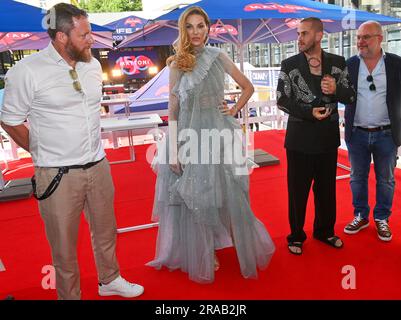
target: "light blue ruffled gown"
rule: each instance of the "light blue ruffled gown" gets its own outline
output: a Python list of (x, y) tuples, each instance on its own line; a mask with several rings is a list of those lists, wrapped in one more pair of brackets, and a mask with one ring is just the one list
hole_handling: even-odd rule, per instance
[[(225, 151), (234, 148), (221, 138), (219, 163), (203, 160), (200, 165), (202, 151), (206, 153), (204, 145), (199, 144), (197, 160), (184, 164), (182, 176), (175, 174), (168, 165), (168, 135), (159, 144), (157, 154), (152, 165), (157, 174), (157, 178), (152, 220), (159, 221), (159, 226), (155, 259), (146, 265), (160, 269), (163, 265), (172, 270), (179, 269), (188, 273), (190, 280), (202, 283), (214, 282), (214, 271), (215, 250), (235, 245), (242, 275), (246, 278), (257, 278), (257, 268), (266, 268), (274, 252), (275, 247), (264, 225), (254, 215), (249, 204), (249, 178), (247, 174), (238, 174), (244, 166), (234, 161), (224, 164), (223, 160)], [(190, 129), (201, 137), (201, 131), (206, 129), (232, 132), (237, 137), (241, 129), (236, 119), (231, 116), (223, 115), (219, 109), (224, 97), (224, 81), (225, 73), (230, 74), (235, 66), (224, 52), (214, 47), (205, 47), (196, 54), (197, 61), (194, 69), (190, 72), (181, 72), (176, 68), (170, 68), (170, 84), (171, 88), (169, 108), (178, 108), (178, 135), (185, 129)], [(178, 149), (183, 148), (185, 141), (179, 141)], [(209, 161), (213, 156), (210, 150), (217, 151), (209, 147)]]

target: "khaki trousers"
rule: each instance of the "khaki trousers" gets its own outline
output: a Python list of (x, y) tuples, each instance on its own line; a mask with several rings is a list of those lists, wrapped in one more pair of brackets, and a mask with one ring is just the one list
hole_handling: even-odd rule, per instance
[[(99, 282), (107, 284), (118, 277), (120, 273), (115, 251), (116, 243), (116, 222), (114, 212), (114, 187), (107, 158), (103, 160), (89, 169), (71, 169), (68, 173), (63, 175), (61, 182), (55, 192), (48, 198), (39, 202), (40, 212), (45, 225), (46, 235), (51, 248), (52, 258), (56, 273), (56, 283), (58, 298), (63, 300), (80, 299), (81, 297), (79, 268), (77, 258), (77, 244), (78, 232), (82, 210), (84, 210), (85, 216), (90, 228), (92, 246), (94, 253)], [(35, 172), (38, 196), (43, 193), (58, 172), (58, 168), (50, 168), (36, 167)]]

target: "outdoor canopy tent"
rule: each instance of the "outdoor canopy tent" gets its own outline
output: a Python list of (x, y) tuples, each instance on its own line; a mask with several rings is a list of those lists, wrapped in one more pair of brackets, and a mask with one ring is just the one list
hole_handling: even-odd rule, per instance
[[(141, 112), (148, 111), (163, 110), (167, 109), (168, 105), (169, 91), (169, 71), (167, 67), (165, 67), (155, 76), (147, 83), (137, 91), (129, 97), (130, 101), (129, 107), (131, 112)], [(114, 113), (124, 113), (126, 108), (122, 107), (116, 107)]]
[(118, 41), (124, 40), (127, 35), (131, 34), (140, 29), (144, 28), (148, 21), (147, 19), (143, 19), (139, 17), (132, 15), (131, 16), (122, 18), (115, 21), (109, 23), (104, 26), (110, 29), (114, 30), (113, 35), (113, 40)]
[[(159, 21), (152, 24), (146, 26), (141, 30), (139, 30), (132, 34), (127, 36), (117, 47), (117, 48), (126, 47), (135, 47), (152, 46), (171, 45), (176, 39), (178, 35), (178, 29), (176, 23), (168, 21)], [(213, 33), (209, 33), (209, 43), (222, 43), (227, 42), (216, 37)]]
[[(297, 25), (302, 18), (313, 16), (323, 20), (325, 32), (330, 33), (346, 30), (356, 29), (363, 22), (369, 20), (376, 20), (383, 25), (401, 23), (400, 19), (353, 9), (307, 0), (280, 0), (264, 3), (258, 3), (253, 0), (232, 0), (228, 3), (221, 1), (203, 0), (193, 4), (202, 7), (208, 14), (212, 22), (209, 38), (217, 41), (237, 44), (241, 55), (243, 46), (249, 43), (282, 43), (297, 39)], [(171, 44), (178, 36), (177, 20), (186, 7), (169, 12), (157, 18), (159, 22), (129, 36), (118, 47), (124, 47), (146, 45), (160, 45)]]
[[(178, 34), (175, 26), (171, 29), (167, 24), (167, 28), (164, 28), (164, 23), (149, 19), (144, 19), (134, 16), (130, 16), (109, 23), (104, 25), (105, 26), (115, 30), (113, 37), (116, 38), (117, 34), (124, 35), (124, 41), (129, 36), (135, 34), (134, 38), (137, 39), (133, 42), (129, 40), (133, 47), (150, 46), (170, 45), (176, 38)], [(215, 38), (216, 37), (211, 37), (209, 43), (221, 43), (222, 41)], [(147, 33), (151, 33), (151, 37), (147, 38)], [(124, 45), (124, 47), (131, 47), (131, 45)], [(133, 24), (133, 28), (129, 26)]]
[[(46, 10), (15, 1), (9, 0), (1, 0), (0, 7), (0, 51), (23, 49), (42, 49), (47, 46), (50, 40), (46, 31)], [(106, 27), (91, 24), (93, 37), (95, 41), (94, 48), (113, 48), (112, 31)]]
[[(218, 32), (215, 34), (223, 40), (239, 44), (254, 43), (283, 43), (297, 38), (296, 27), (300, 19), (313, 16), (323, 20), (325, 32), (330, 33), (355, 29), (363, 22), (369, 20), (375, 20), (384, 25), (388, 24), (401, 23), (400, 19), (367, 12), (309, 0), (296, 0), (274, 1), (266, 3), (257, 3), (253, 0), (231, 0), (229, 6), (222, 1), (202, 0), (194, 4), (203, 8), (212, 20), (216, 20)], [(185, 8), (177, 9), (157, 18), (157, 20), (172, 20), (176, 21)]]

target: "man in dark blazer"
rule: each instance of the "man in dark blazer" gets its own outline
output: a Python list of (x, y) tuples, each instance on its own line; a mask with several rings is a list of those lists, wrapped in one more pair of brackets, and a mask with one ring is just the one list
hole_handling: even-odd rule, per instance
[(315, 216), (313, 237), (336, 248), (341, 248), (343, 244), (340, 238), (335, 236), (334, 229), (336, 218), (336, 183), (337, 149), (340, 144), (339, 121), (337, 102), (352, 103), (355, 99), (355, 93), (350, 83), (344, 58), (325, 52), (321, 49), (321, 40), (323, 36), (323, 24), (318, 18), (306, 18), (301, 21), (298, 27), (298, 44), (300, 53), (283, 61), (277, 87), (277, 104), (279, 109), (289, 114), (285, 143), (287, 158), (287, 166), (289, 217), (291, 232), (287, 238), (289, 252), (298, 255), (302, 253), (302, 245), (306, 238), (304, 226), (307, 202), (312, 180), (315, 203)]
[(373, 213), (379, 239), (385, 241), (391, 241), (392, 233), (388, 223), (391, 211), (395, 185), (394, 174), (397, 158), (397, 149), (401, 144), (401, 57), (383, 51), (381, 45), (383, 38), (383, 32), (380, 24), (374, 21), (367, 21), (360, 26), (357, 32), (357, 45), (359, 54), (350, 58), (347, 62), (351, 80), (357, 92), (357, 100), (345, 107), (345, 135), (351, 167), (351, 179), (350, 183), (353, 197), (354, 219), (345, 227), (344, 232), (348, 234), (355, 234), (369, 225), (368, 179), (372, 155), (376, 177), (376, 203)]

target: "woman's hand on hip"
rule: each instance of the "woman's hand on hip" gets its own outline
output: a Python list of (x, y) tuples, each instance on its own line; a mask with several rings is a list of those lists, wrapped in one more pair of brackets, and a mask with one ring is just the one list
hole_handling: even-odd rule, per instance
[(226, 115), (235, 116), (237, 112), (236, 109), (236, 107), (230, 108), (228, 106), (226, 101), (224, 100), (223, 99), (222, 104), (219, 108), (221, 113), (224, 115)]

